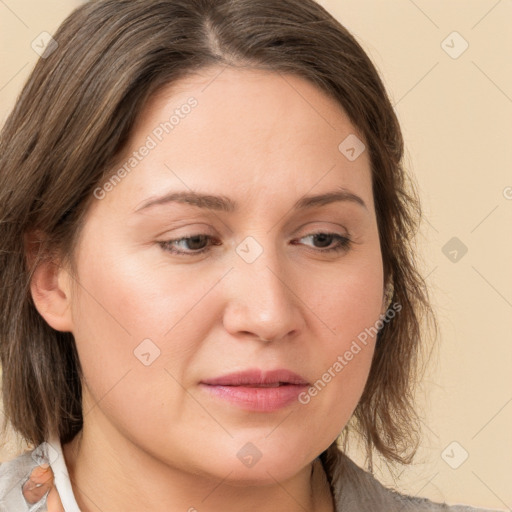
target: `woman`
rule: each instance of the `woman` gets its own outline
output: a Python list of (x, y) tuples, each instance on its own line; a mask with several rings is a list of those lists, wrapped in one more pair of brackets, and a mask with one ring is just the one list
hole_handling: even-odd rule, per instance
[(337, 446), (337, 438), (358, 435), (365, 441), (370, 463), (374, 451), (392, 462), (409, 463), (417, 446), (417, 421), (412, 406), (416, 361), (424, 337), (421, 316), (432, 314), (424, 284), (415, 266), (411, 244), (421, 209), (402, 169), (403, 142), (398, 121), (374, 66), (349, 32), (312, 0), (157, 0), (91, 1), (71, 14), (54, 36), (56, 42), (35, 68), (3, 130), (0, 144), (1, 268), (6, 284), (1, 299), (1, 348), (4, 408), (13, 427), (37, 449), (0, 466), (4, 510), (45, 510), (164, 510), (215, 511), (466, 510), (398, 494), (381, 486), (371, 474), (356, 466)]

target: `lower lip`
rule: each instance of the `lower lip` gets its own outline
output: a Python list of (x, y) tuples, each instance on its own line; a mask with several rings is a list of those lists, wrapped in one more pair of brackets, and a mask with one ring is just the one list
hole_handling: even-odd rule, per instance
[(221, 398), (230, 402), (245, 410), (261, 412), (270, 412), (278, 410), (296, 401), (300, 393), (307, 389), (308, 385), (296, 385), (292, 384), (275, 387), (253, 387), (237, 386), (209, 385), (201, 383), (201, 387), (215, 396)]

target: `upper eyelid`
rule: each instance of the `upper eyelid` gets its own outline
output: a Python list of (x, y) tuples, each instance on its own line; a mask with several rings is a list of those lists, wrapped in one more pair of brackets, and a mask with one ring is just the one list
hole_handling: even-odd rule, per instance
[[(312, 222), (308, 222), (293, 230), (293, 236), (295, 236), (301, 231), (305, 229), (306, 233), (304, 236), (315, 232), (339, 234), (341, 236), (351, 236), (351, 230), (344, 225), (331, 221), (316, 221)], [(215, 234), (211, 234), (211, 231), (219, 232), (216, 228), (211, 227), (207, 224), (198, 221), (197, 225), (193, 223), (196, 227), (190, 227), (190, 224), (174, 227), (172, 230), (182, 230), (191, 232), (184, 235), (177, 236), (171, 239), (178, 239), (186, 237), (201, 235), (216, 236)], [(338, 226), (337, 228), (320, 226), (304, 227), (314, 223), (325, 223)], [(346, 233), (337, 233), (336, 231), (341, 228)], [(168, 229), (159, 236), (164, 236), (171, 229)], [(228, 232), (232, 234), (233, 230), (228, 228)]]
[[(188, 239), (193, 238), (199, 236), (206, 236), (211, 239), (215, 240), (219, 238), (215, 235), (209, 234), (211, 233), (197, 231), (189, 234), (186, 234), (174, 237), (169, 237), (159, 241), (161, 242), (170, 241), (179, 241)], [(314, 229), (300, 236), (294, 236), (293, 239), (299, 239), (304, 238), (308, 236), (313, 236), (317, 234), (325, 234), (334, 235), (347, 238), (353, 238), (350, 233), (340, 233), (327, 229)]]

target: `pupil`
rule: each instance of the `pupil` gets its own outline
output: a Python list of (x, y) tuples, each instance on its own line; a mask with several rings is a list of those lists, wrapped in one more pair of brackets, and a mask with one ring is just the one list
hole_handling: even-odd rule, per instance
[[(204, 242), (205, 235), (198, 235), (196, 236), (190, 237), (189, 240), (188, 244), (190, 249), (199, 249), (203, 248), (201, 242)], [(199, 247), (195, 245), (199, 243)]]
[(330, 244), (332, 241), (332, 235), (326, 234), (319, 234), (314, 236), (318, 239), (316, 240), (320, 242), (320, 247), (324, 247), (330, 245)]

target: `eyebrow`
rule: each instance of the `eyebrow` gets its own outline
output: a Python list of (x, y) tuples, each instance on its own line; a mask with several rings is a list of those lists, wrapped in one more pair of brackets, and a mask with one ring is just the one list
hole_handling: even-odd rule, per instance
[[(237, 202), (226, 196), (220, 195), (201, 194), (193, 191), (181, 191), (179, 192), (171, 192), (162, 196), (149, 198), (136, 208), (135, 213), (139, 213), (152, 207), (156, 206), (169, 204), (174, 202), (188, 204), (200, 208), (218, 211), (229, 212), (235, 212), (238, 207)], [(310, 208), (326, 205), (335, 202), (351, 202), (359, 205), (368, 211), (368, 208), (361, 197), (346, 189), (342, 187), (334, 191), (316, 195), (305, 196), (301, 198), (293, 205), (292, 210), (304, 210)]]

